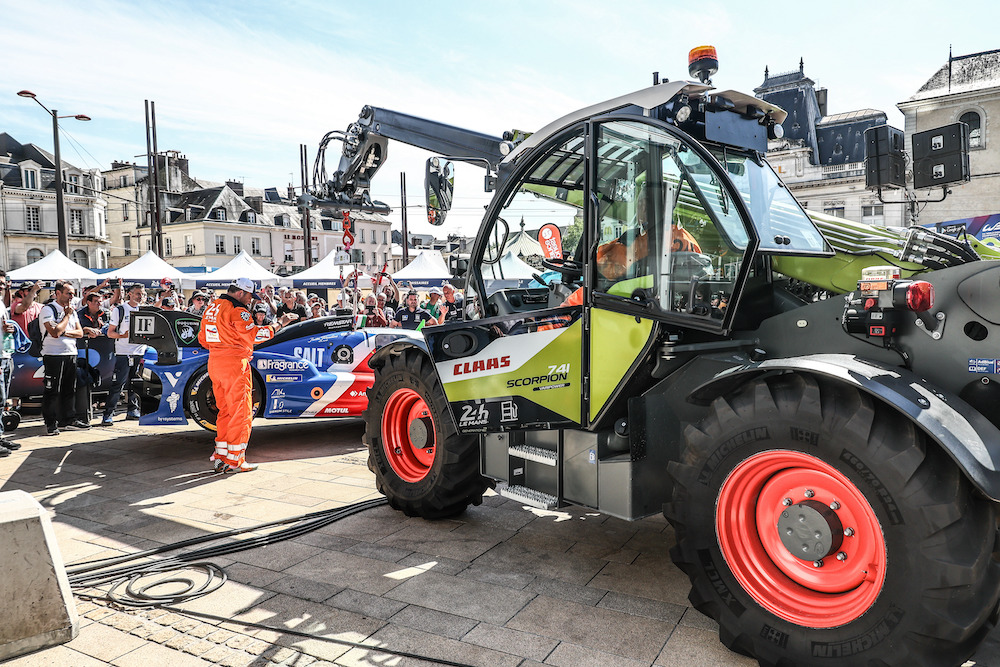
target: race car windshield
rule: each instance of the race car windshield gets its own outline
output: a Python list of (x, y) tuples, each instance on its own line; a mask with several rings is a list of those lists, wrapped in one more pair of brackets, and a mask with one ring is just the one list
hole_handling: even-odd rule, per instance
[(773, 254), (817, 254), (828, 255), (834, 252), (815, 225), (768, 164), (745, 152), (723, 147), (713, 147), (709, 149), (725, 170), (739, 192), (751, 214), (752, 221), (760, 238), (760, 250)]

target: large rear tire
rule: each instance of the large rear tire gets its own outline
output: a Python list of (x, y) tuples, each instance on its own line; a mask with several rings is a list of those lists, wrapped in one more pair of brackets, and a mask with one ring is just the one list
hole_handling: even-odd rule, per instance
[(423, 354), (411, 352), (389, 357), (384, 366), (376, 371), (374, 384), (368, 391), (369, 404), (363, 415), (366, 426), (364, 441), (369, 449), (369, 467), (375, 475), (378, 490), (386, 496), (391, 506), (409, 515), (433, 520), (461, 514), (470, 504), (479, 505), (490, 481), (480, 475), (478, 438), (460, 435), (448, 410), (447, 400), (429, 359)]
[(670, 555), (692, 581), (690, 599), (697, 609), (719, 622), (721, 640), (731, 649), (756, 657), (762, 665), (807, 667), (818, 665), (959, 665), (972, 653), (994, 623), (1000, 588), (995, 504), (977, 494), (955, 464), (904, 416), (854, 389), (805, 376), (785, 375), (755, 381), (734, 396), (717, 399), (703, 423), (685, 431), (686, 447), (682, 462), (670, 464), (674, 496), (663, 512), (675, 527), (677, 542)]

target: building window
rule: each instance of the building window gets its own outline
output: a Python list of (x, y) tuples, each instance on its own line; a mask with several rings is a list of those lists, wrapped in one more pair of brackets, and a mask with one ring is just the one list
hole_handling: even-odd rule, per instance
[(983, 148), (982, 136), (981, 119), (980, 114), (972, 110), (961, 115), (959, 121), (966, 124), (969, 130), (969, 145), (970, 149)]
[(79, 187), (80, 179), (79, 175), (69, 175), (67, 179), (66, 192), (69, 194), (79, 194), (80, 191)]
[(41, 250), (36, 248), (28, 249), (27, 256), (27, 263), (30, 264), (34, 263), (42, 259), (44, 255)]
[(225, 241), (225, 237), (222, 235), (215, 235), (215, 250), (216, 254), (226, 254)]
[(26, 206), (26, 231), (40, 231), (40, 209), (36, 206)]
[(241, 238), (237, 236), (233, 236), (233, 254), (236, 255), (241, 252)]
[(123, 216), (123, 220), (129, 220), (130, 218), (129, 205), (128, 203), (124, 203), (122, 204)]
[(884, 207), (881, 205), (871, 205), (869, 206), (862, 206), (862, 222), (869, 225), (876, 226), (885, 226), (884, 213)]
[(283, 214), (279, 214), (274, 217), (274, 222), (275, 226), (279, 227), (283, 227), (284, 225)]
[(89, 264), (88, 257), (86, 251), (79, 249), (72, 251), (72, 261), (85, 268), (89, 268)]
[(251, 224), (256, 224), (257, 220), (256, 219), (256, 213), (252, 210), (247, 212), (247, 222)]
[(149, 239), (146, 239), (146, 250), (147, 252), (151, 250), (151, 238), (147, 238)]
[(84, 234), (82, 211), (77, 209), (70, 209), (70, 233), (80, 235)]
[(293, 262), (293, 252), (291, 243), (285, 243), (284, 260), (286, 262)]
[(127, 176), (125, 175), (120, 175), (119, 178), (119, 187), (123, 188), (127, 186)]
[(251, 237), (251, 254), (255, 256), (261, 256), (261, 239), (258, 237)]
[(825, 207), (823, 212), (827, 215), (840, 218), (845, 218), (845, 208), (842, 206), (839, 207)]
[(24, 188), (33, 190), (38, 189), (38, 171), (33, 169), (24, 169), (23, 174)]
[(172, 248), (172, 238), (164, 238), (164, 251), (167, 256), (172, 256), (173, 253)]
[(184, 239), (185, 245), (185, 255), (191, 256), (195, 254), (195, 246), (191, 235), (185, 235)]
[(314, 262), (318, 261), (318, 257), (319, 253), (317, 245), (312, 245), (311, 248), (311, 255), (312, 259)]
[(97, 236), (101, 238), (105, 237), (105, 227), (104, 214), (101, 212), (97, 212), (97, 226), (95, 231)]
[(131, 239), (130, 235), (126, 234), (123, 237), (123, 246), (124, 256), (131, 256), (132, 254)]
[(384, 244), (388, 243), (388, 232), (384, 230), (383, 229), (383, 234), (382, 243)]
[(106, 177), (102, 177), (101, 184), (102, 186), (102, 190), (107, 190), (107, 179)]
[(213, 217), (218, 220), (226, 220), (226, 213), (225, 209), (220, 207), (213, 211)]

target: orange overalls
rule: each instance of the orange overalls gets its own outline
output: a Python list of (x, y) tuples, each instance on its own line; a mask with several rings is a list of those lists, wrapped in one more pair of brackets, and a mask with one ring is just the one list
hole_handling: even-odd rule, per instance
[(225, 294), (212, 302), (203, 313), (198, 341), (209, 350), (208, 370), (218, 411), (215, 451), (210, 460), (221, 461), (233, 468), (242, 468), (245, 464), (245, 454), (250, 434), (253, 415), (252, 396), (252, 379), (250, 367), (254, 342), (258, 335), (269, 339), (275, 330), (273, 325), (257, 326), (249, 310), (235, 299)]

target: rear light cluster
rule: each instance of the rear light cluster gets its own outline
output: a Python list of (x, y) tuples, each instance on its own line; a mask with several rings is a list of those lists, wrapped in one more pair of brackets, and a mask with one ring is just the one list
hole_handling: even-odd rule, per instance
[(898, 329), (901, 311), (910, 311), (921, 315), (934, 307), (934, 287), (928, 281), (901, 279), (899, 268), (885, 266), (864, 269), (856, 291), (847, 296), (843, 320), (844, 327), (849, 333), (862, 334), (869, 338), (880, 339), (885, 347), (889, 347)]

